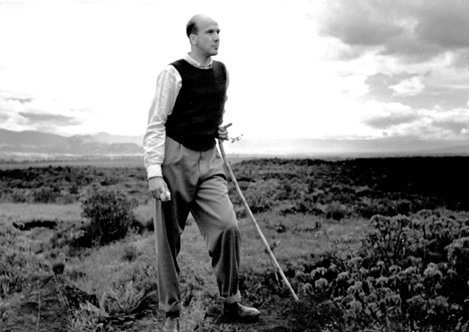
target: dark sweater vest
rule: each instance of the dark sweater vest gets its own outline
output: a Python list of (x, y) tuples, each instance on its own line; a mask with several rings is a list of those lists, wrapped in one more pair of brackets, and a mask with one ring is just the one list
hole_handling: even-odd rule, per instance
[(182, 86), (177, 97), (172, 113), (169, 115), (166, 124), (166, 135), (179, 143), (192, 150), (199, 151), (205, 151), (213, 148), (216, 144), (215, 138), (217, 138), (218, 126), (222, 124), (226, 92), (227, 76), (226, 69), (223, 63), (213, 60), (211, 69), (200, 69), (193, 66), (186, 61), (182, 59), (172, 63), (181, 76), (182, 80)]

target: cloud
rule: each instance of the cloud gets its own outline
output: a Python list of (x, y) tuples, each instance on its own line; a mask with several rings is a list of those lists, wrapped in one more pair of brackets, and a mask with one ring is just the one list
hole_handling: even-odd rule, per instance
[(466, 108), (457, 108), (450, 110), (443, 110), (439, 108), (435, 108), (430, 110), (422, 109), (417, 110), (398, 103), (388, 103), (368, 102), (364, 104), (368, 110), (368, 114), (363, 117), (363, 124), (373, 129), (385, 130), (387, 136), (412, 137), (419, 137), (425, 139), (467, 139), (467, 135), (469, 131), (469, 114)]
[(393, 90), (396, 95), (401, 96), (413, 96), (417, 95), (423, 91), (424, 90), (424, 86), (422, 82), (421, 78), (415, 76), (411, 77), (411, 78), (403, 80), (397, 84), (395, 85), (390, 85), (389, 88)]
[(372, 100), (385, 103), (401, 103), (416, 109), (431, 109), (437, 106), (450, 110), (456, 108), (466, 107), (469, 93), (469, 73), (465, 74), (457, 70), (453, 70), (433, 68), (429, 68), (426, 73), (418, 74), (403, 72), (399, 72), (392, 74), (377, 73), (366, 78), (365, 83), (368, 87), (368, 92), (360, 98), (366, 102)]
[(462, 51), (457, 53), (459, 54), (455, 54), (453, 60), (453, 64), (456, 68), (460, 69), (464, 69), (468, 70), (469, 68), (469, 50), (466, 50)]
[(0, 91), (0, 111), (1, 127), (6, 129), (19, 131), (26, 130), (35, 130), (63, 134), (69, 133), (71, 128), (77, 127), (83, 124), (88, 111), (80, 109), (75, 109), (59, 102), (42, 97), (24, 96), (25, 95), (4, 91)]
[(374, 128), (381, 129), (387, 129), (394, 126), (407, 123), (414, 122), (417, 118), (415, 114), (390, 114), (384, 115), (377, 116), (366, 121), (365, 123), (370, 126)]
[(27, 98), (15, 97), (11, 97), (9, 98), (5, 98), (5, 100), (10, 101), (17, 101), (21, 103), (21, 104), (30, 103), (32, 102), (33, 98)]
[(397, 84), (401, 81), (411, 77), (411, 74), (403, 73), (396, 75), (388, 75), (381, 73), (376, 74), (368, 76), (364, 83), (369, 86), (369, 91), (366, 97), (368, 98), (372, 98), (379, 101), (392, 102), (393, 90), (389, 87)]
[(53, 126), (62, 125), (69, 126), (78, 125), (82, 123), (82, 121), (78, 119), (73, 117), (60, 115), (50, 114), (39, 114), (35, 113), (19, 112), (22, 117), (26, 118), (29, 124), (38, 124), (47, 123), (48, 126)]
[(469, 123), (468, 119), (445, 119), (443, 120), (437, 120), (433, 121), (433, 125), (438, 128), (441, 128), (449, 131), (457, 135), (462, 134), (468, 133), (469, 127)]
[(388, 18), (384, 11), (380, 9), (381, 4), (374, 1), (362, 1), (358, 3), (344, 0), (344, 1), (329, 2), (332, 4), (327, 8), (328, 14), (325, 14), (322, 26), (319, 33), (324, 36), (331, 36), (339, 39), (344, 43), (348, 45), (361, 46), (378, 46), (402, 33), (403, 29)]
[(465, 1), (454, 1), (441, 0), (437, 1), (426, 1), (421, 3), (421, 7), (416, 15), (419, 21), (415, 29), (416, 35), (421, 39), (431, 44), (440, 46), (444, 49), (456, 49), (469, 47), (469, 16), (469, 2)]
[[(469, 48), (469, 2), (457, 0), (451, 1), (443, 0), (423, 1), (389, 0), (381, 1), (367, 0), (359, 1), (338, 0), (324, 2), (323, 9), (312, 18), (320, 21), (319, 30), (322, 35), (339, 39), (343, 44), (356, 47), (364, 54), (373, 50), (382, 55), (391, 55), (407, 61), (424, 62), (449, 51), (456, 54)], [(343, 57), (343, 51), (336, 55)]]
[(387, 104), (374, 102), (369, 102), (371, 103), (367, 103), (367, 107), (371, 109), (369, 116), (364, 119), (363, 123), (375, 129), (388, 129), (399, 125), (411, 123), (418, 119), (418, 114), (409, 107), (402, 104), (396, 103), (391, 103)]

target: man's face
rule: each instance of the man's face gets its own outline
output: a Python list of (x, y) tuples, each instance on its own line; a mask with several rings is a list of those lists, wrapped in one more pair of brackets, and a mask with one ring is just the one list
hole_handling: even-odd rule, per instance
[(195, 45), (204, 56), (210, 56), (217, 55), (220, 41), (220, 37), (219, 36), (220, 30), (217, 23), (212, 20), (202, 20), (198, 25), (199, 29), (198, 33), (195, 37)]

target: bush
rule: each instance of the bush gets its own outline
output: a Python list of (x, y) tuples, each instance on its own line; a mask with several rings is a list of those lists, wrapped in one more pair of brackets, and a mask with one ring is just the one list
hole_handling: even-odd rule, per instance
[(55, 203), (57, 199), (60, 195), (60, 192), (55, 188), (48, 187), (44, 187), (33, 191), (33, 201), (36, 203)]
[(297, 284), (306, 290), (328, 293), (333, 301), (344, 313), (344, 323), (348, 328), (362, 330), (374, 325), (385, 331), (457, 331), (467, 327), (469, 320), (469, 284), (469, 224), (468, 220), (440, 216), (428, 211), (423, 211), (411, 218), (406, 216), (387, 217), (378, 215), (371, 219), (373, 230), (364, 238), (362, 246), (357, 252), (351, 251), (341, 256), (327, 257), (309, 273), (298, 272), (296, 279)]
[(133, 210), (137, 207), (138, 203), (135, 199), (129, 199), (123, 192), (112, 190), (108, 190), (98, 186), (93, 186), (82, 203), (82, 216), (90, 221), (85, 230), (84, 236), (88, 243), (96, 245), (104, 245), (123, 238), (127, 235), (130, 225), (136, 221), (136, 218)]

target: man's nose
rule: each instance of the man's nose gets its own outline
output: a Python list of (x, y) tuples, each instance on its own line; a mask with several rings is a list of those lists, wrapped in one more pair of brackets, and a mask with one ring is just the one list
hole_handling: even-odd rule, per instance
[(217, 32), (214, 33), (214, 38), (215, 40), (219, 40), (220, 38), (219, 33)]

